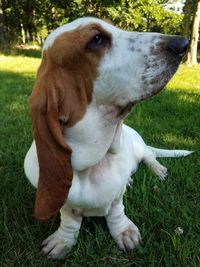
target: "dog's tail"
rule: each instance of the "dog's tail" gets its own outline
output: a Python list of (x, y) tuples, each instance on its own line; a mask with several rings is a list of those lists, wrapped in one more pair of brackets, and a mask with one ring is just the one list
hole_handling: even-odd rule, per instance
[(189, 155), (195, 151), (181, 150), (174, 150), (160, 149), (149, 146), (148, 146), (155, 155), (157, 159), (157, 157), (160, 158), (164, 158), (173, 157), (171, 158), (180, 157), (184, 157)]

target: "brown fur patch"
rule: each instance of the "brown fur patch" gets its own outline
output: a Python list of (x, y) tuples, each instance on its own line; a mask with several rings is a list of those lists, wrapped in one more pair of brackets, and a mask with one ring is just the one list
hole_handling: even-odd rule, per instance
[(103, 47), (95, 50), (87, 49), (87, 44), (96, 33), (103, 31), (99, 25), (90, 25), (70, 32), (66, 32), (57, 37), (52, 46), (46, 51), (44, 51), (41, 65), (38, 71), (37, 78), (30, 100), (30, 106), (32, 117), (32, 121), (39, 163), (39, 180), (36, 198), (35, 209), (35, 217), (38, 219), (48, 219), (58, 212), (66, 200), (72, 182), (73, 174), (71, 163), (71, 149), (64, 141), (62, 130), (63, 125), (67, 127), (71, 127), (83, 117), (86, 111), (87, 105), (92, 101), (93, 82), (98, 74), (98, 66), (102, 57), (109, 47)]

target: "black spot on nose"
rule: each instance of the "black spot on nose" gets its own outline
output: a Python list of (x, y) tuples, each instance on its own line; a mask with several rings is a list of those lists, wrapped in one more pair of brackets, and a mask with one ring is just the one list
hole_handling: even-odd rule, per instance
[(188, 39), (184, 37), (174, 36), (175, 37), (171, 37), (169, 42), (168, 47), (173, 53), (179, 55), (179, 56), (183, 56), (187, 50), (189, 42), (188, 43)]

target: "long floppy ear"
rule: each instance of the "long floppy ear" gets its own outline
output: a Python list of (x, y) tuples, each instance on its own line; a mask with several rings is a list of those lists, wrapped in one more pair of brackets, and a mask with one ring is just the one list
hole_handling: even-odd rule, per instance
[(37, 75), (37, 79), (30, 99), (30, 106), (34, 136), (36, 143), (37, 153), (39, 164), (39, 179), (36, 197), (34, 216), (38, 219), (43, 220), (49, 219), (58, 212), (66, 200), (72, 182), (73, 174), (71, 163), (71, 156), (72, 150), (64, 141), (62, 133), (62, 128), (64, 125), (71, 126), (82, 117), (86, 109), (87, 97), (84, 97), (84, 90), (80, 91), (77, 93), (74, 87), (75, 85), (68, 74), (63, 68), (59, 67), (53, 69), (46, 53), (44, 53), (42, 62)]

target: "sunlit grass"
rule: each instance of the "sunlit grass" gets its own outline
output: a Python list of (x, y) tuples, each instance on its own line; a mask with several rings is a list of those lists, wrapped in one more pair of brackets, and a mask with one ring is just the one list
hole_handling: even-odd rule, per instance
[[(123, 254), (118, 250), (109, 234), (104, 220), (100, 218), (88, 218), (84, 220), (78, 242), (66, 260), (56, 263), (40, 255), (40, 243), (59, 226), (59, 218), (43, 223), (35, 221), (32, 216), (32, 212), (34, 203), (35, 191), (28, 182), (23, 171), (23, 160), (32, 140), (31, 118), (29, 114), (28, 99), (34, 82), (37, 69), (40, 63), (39, 51), (26, 52), (22, 51), (22, 55), (18, 52), (11, 55), (0, 54), (0, 182), (1, 207), (0, 216), (0, 267), (26, 267), (30, 266), (39, 267), (51, 266), (74, 267), (80, 266), (117, 267), (200, 267), (200, 243), (199, 239), (200, 219), (200, 161), (199, 157), (200, 137), (200, 65), (192, 68), (182, 66), (166, 89), (153, 98), (137, 105), (126, 120), (127, 123), (138, 131), (149, 145), (171, 149), (174, 148), (196, 150), (194, 154), (186, 158), (174, 159), (162, 159), (161, 162), (168, 168), (169, 176), (167, 181), (161, 183), (146, 166), (141, 165), (134, 178), (133, 187), (128, 189), (124, 199), (127, 214), (137, 225), (141, 232), (143, 242), (140, 247), (130, 254)], [(179, 226), (184, 232), (179, 235), (175, 231)]]
[(182, 65), (179, 69), (179, 70), (175, 76), (170, 82), (167, 87), (168, 89), (173, 90), (180, 90), (184, 91), (200, 93), (200, 64), (199, 64), (196, 66), (188, 67), (184, 65)]
[(19, 74), (20, 74), (23, 76), (35, 76), (35, 74), (40, 62), (40, 59), (36, 58), (29, 58), (21, 56), (13, 55), (9, 56), (3, 55), (0, 54), (0, 70), (3, 71), (13, 72)]

